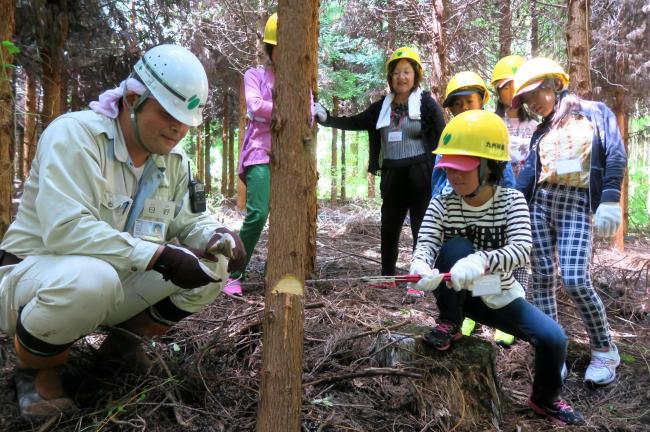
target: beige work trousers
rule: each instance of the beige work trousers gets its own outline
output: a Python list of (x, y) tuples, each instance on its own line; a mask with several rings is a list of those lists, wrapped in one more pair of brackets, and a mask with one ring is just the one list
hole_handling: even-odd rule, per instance
[(21, 323), (29, 333), (40, 340), (55, 345), (64, 345), (94, 331), (101, 325), (116, 325), (132, 317), (168, 296), (177, 308), (193, 314), (216, 299), (228, 277), (226, 258), (209, 264), (222, 281), (191, 290), (183, 289), (165, 280), (156, 271), (119, 273), (109, 264), (102, 260), (86, 256), (62, 256), (48, 255), (28, 257), (18, 264), (0, 268), (0, 328), (13, 337), (19, 311), (22, 307)]

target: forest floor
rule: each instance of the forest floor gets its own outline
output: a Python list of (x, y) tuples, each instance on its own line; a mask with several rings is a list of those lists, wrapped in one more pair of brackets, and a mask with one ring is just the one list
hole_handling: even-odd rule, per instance
[[(64, 374), (66, 386), (82, 410), (73, 418), (53, 418), (37, 426), (20, 419), (13, 380), (14, 356), (8, 337), (0, 332), (0, 431), (253, 431), (255, 423), (261, 361), (261, 320), (264, 303), (263, 273), (266, 254), (266, 230), (253, 258), (242, 298), (221, 295), (213, 304), (175, 326), (169, 334), (146, 347), (157, 366), (145, 376), (124, 374), (110, 380), (91, 373), (95, 351), (105, 334), (98, 333), (87, 336), (75, 344)], [(374, 289), (355, 281), (307, 283), (305, 294), (302, 430), (307, 431), (538, 431), (555, 430), (550, 423), (533, 414), (525, 404), (530, 391), (533, 365), (531, 346), (520, 341), (508, 349), (497, 347), (496, 369), (504, 400), (504, 416), (498, 427), (489, 419), (470, 428), (449, 414), (440, 400), (419, 400), (411, 380), (392, 376), (344, 377), (350, 373), (378, 366), (370, 353), (378, 335), (411, 323), (434, 325), (437, 311), (432, 294), (417, 300), (404, 301), (403, 289)], [(560, 321), (570, 337), (568, 360), (571, 371), (562, 396), (584, 414), (587, 424), (572, 431), (650, 431), (650, 292), (647, 285), (650, 266), (650, 239), (640, 235), (629, 237), (623, 254), (602, 243), (595, 244), (592, 275), (606, 306), (612, 333), (623, 359), (614, 384), (592, 390), (582, 382), (589, 357), (588, 338), (574, 308), (564, 293), (559, 294)], [(322, 203), (318, 218), (317, 279), (379, 275), (379, 212), (376, 204), (352, 203), (333, 207)], [(399, 268), (407, 273), (412, 239), (406, 225), (401, 239)], [(219, 218), (232, 227), (241, 223), (242, 214), (226, 203), (221, 208)], [(479, 327), (472, 337), (491, 339), (491, 331)]]

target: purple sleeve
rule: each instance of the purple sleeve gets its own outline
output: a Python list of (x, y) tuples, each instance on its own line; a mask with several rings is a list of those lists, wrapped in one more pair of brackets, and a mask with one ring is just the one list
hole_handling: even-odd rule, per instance
[(247, 109), (255, 118), (263, 120), (270, 121), (273, 107), (272, 100), (264, 100), (263, 88), (266, 84), (262, 70), (250, 69), (246, 71), (244, 78), (244, 86)]

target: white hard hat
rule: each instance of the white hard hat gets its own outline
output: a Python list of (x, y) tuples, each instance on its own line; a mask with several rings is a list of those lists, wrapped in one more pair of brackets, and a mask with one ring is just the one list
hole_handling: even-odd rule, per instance
[(178, 45), (164, 44), (155, 47), (146, 52), (142, 58), (136, 64), (134, 70), (138, 79), (142, 81), (152, 95), (170, 115), (180, 122), (190, 126), (199, 126), (203, 120), (202, 114), (208, 95), (208, 81), (206, 73), (199, 59), (187, 49)]

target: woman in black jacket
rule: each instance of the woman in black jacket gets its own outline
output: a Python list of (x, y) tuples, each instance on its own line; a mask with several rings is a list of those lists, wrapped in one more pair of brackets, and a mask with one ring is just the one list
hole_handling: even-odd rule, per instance
[(422, 91), (419, 86), (422, 78), (422, 66), (419, 54), (411, 48), (403, 47), (393, 52), (387, 63), (387, 79), (391, 92), (379, 101), (372, 104), (364, 111), (356, 115), (347, 117), (333, 117), (318, 103), (314, 109), (320, 124), (344, 130), (367, 130), (369, 135), (369, 172), (375, 175), (381, 171), (380, 191), (383, 202), (381, 210), (381, 247), (382, 275), (395, 275), (400, 233), (407, 211), (410, 215), (414, 246), (417, 240), (417, 235), (431, 196), (431, 176), (434, 159), (432, 152), (437, 146), (438, 140), (445, 125), (441, 107), (431, 96), (430, 92)]

